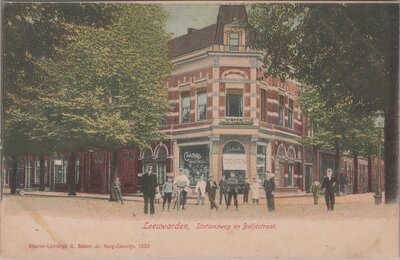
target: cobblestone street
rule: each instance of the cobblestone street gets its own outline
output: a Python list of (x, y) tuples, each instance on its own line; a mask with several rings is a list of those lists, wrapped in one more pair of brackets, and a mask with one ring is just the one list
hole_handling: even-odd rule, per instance
[[(238, 212), (232, 206), (228, 210), (222, 205), (218, 211), (210, 211), (209, 204), (197, 206), (191, 199), (185, 211), (162, 211), (162, 203), (156, 204), (156, 214), (152, 216), (143, 215), (143, 202), (128, 200), (122, 205), (117, 203), (94, 199), (33, 196), (5, 196), (2, 205), (2, 220), (1, 227), (2, 251), (4, 257), (22, 257), (29, 253), (29, 259), (42, 259), (56, 257), (60, 260), (78, 256), (85, 259), (135, 257), (161, 257), (166, 254), (177, 257), (191, 255), (201, 257), (262, 257), (275, 258), (296, 257), (309, 258), (334, 257), (338, 258), (353, 257), (378, 257), (393, 258), (398, 256), (398, 205), (374, 205), (373, 194), (338, 196), (335, 212), (327, 212), (322, 198), (317, 206), (313, 205), (312, 197), (280, 198), (276, 199), (276, 211), (271, 213), (266, 210), (265, 200), (261, 200), (261, 205), (240, 205)], [(171, 251), (170, 243), (181, 244), (182, 250)], [(122, 248), (116, 249), (120, 245), (136, 245), (136, 248)], [(230, 242), (243, 245), (242, 248), (228, 246)], [(68, 248), (47, 248), (53, 246), (68, 245)], [(251, 244), (245, 239), (252, 236)], [(184, 228), (174, 229), (177, 224)], [(162, 229), (170, 225), (173, 229)], [(198, 245), (192, 242), (199, 241)], [(226, 246), (221, 245), (222, 241)]]

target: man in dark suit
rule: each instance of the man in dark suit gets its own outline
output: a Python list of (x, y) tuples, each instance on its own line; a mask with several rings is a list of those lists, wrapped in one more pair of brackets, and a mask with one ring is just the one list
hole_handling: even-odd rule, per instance
[(271, 211), (275, 210), (274, 194), (273, 193), (275, 189), (275, 180), (272, 174), (268, 171), (266, 173), (266, 177), (263, 185), (265, 193), (266, 193), (267, 205), (268, 210)]
[(337, 179), (333, 176), (333, 172), (332, 169), (328, 168), (326, 172), (328, 174), (323, 178), (322, 185), (322, 190), (325, 190), (325, 199), (328, 212), (329, 210), (333, 211), (334, 210), (335, 198), (335, 188), (337, 181)]
[(227, 205), (228, 204), (227, 199), (227, 182), (224, 175), (222, 175), (222, 177), (219, 183), (219, 205), (223, 204), (222, 203), (222, 199), (224, 198), (225, 205)]
[(144, 200), (144, 213), (148, 215), (148, 205), (150, 201), (150, 214), (154, 214), (155, 213), (154, 206), (154, 200), (156, 192), (157, 180), (156, 175), (152, 173), (152, 168), (153, 167), (149, 166), (144, 174), (143, 173), (141, 187), (143, 192)]
[(218, 189), (217, 184), (213, 179), (212, 177), (209, 177), (209, 179), (206, 185), (206, 193), (208, 193), (209, 201), (210, 201), (211, 209), (212, 209), (215, 207), (218, 212), (218, 206), (217, 206), (215, 201), (216, 195), (216, 190)]

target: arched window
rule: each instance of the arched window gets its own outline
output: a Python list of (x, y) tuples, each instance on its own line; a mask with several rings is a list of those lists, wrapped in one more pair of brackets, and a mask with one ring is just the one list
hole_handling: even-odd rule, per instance
[(283, 144), (280, 144), (277, 150), (277, 157), (282, 158), (286, 158), (286, 150)]
[(143, 166), (142, 172), (144, 173), (149, 168), (147, 167), (152, 167), (153, 163), (152, 160), (153, 154), (151, 149), (149, 148), (143, 152), (142, 166)]
[(296, 158), (296, 154), (294, 149), (291, 145), (288, 149), (287, 154), (288, 159), (293, 160), (297, 159)]
[(164, 145), (160, 145), (157, 156), (157, 178), (158, 184), (163, 184), (166, 180), (166, 165), (167, 155), (167, 151)]

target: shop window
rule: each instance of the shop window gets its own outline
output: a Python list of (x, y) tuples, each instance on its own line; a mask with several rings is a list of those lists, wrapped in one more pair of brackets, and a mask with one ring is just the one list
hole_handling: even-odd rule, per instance
[(285, 103), (285, 97), (281, 95), (279, 97), (279, 110), (278, 119), (278, 123), (280, 126), (284, 126), (285, 125), (284, 121), (285, 121), (284, 115), (285, 109), (284, 111)]
[(190, 186), (195, 186), (197, 182), (203, 174), (204, 179), (207, 180), (209, 176), (209, 145), (200, 145), (196, 146), (182, 147), (180, 149), (180, 163), (181, 167), (185, 169), (185, 173), (188, 175), (190, 182)]
[(265, 178), (266, 164), (266, 150), (265, 146), (262, 146), (258, 145), (257, 148), (257, 173), (260, 179), (264, 179)]
[(288, 127), (291, 129), (295, 128), (294, 127), (294, 113), (293, 108), (294, 110), (293, 100), (291, 99), (289, 99), (288, 114)]
[(190, 96), (187, 94), (183, 94), (181, 98), (181, 123), (189, 123), (190, 121)]
[(230, 33), (229, 34), (229, 50), (232, 51), (237, 51), (239, 50), (240, 40), (240, 33), (238, 32), (232, 32)]
[(206, 120), (207, 118), (207, 93), (205, 92), (201, 92), (197, 94), (197, 101), (198, 107), (197, 111), (198, 117), (198, 121)]
[(243, 115), (243, 100), (242, 93), (228, 93), (226, 97), (226, 116), (229, 117), (242, 117)]

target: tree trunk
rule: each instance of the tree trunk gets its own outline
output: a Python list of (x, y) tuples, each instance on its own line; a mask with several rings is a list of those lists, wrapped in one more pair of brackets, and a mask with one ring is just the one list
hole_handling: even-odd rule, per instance
[(337, 139), (335, 142), (335, 169), (333, 169), (336, 175), (337, 180), (339, 185), (336, 185), (335, 190), (335, 191), (338, 195), (340, 191), (340, 178), (341, 174), (340, 169), (340, 149), (339, 142)]
[(368, 192), (372, 192), (372, 159), (370, 154), (368, 154), (368, 188), (367, 190)]
[(118, 155), (118, 151), (113, 151), (112, 153), (111, 170), (111, 176), (109, 186), (110, 184), (110, 196), (109, 201), (115, 201), (113, 190), (113, 183), (116, 177), (118, 177), (119, 164)]
[(11, 173), (10, 180), (11, 194), (16, 194), (17, 184), (17, 156), (13, 155), (11, 158), (12, 162), (12, 171)]
[(44, 157), (42, 154), (39, 159), (40, 167), (40, 171), (39, 175), (40, 179), (39, 187), (39, 191), (44, 191), (45, 189), (45, 183), (44, 178), (45, 174), (44, 169)]
[(394, 93), (390, 93), (390, 98), (388, 110), (385, 117), (385, 136), (384, 149), (385, 171), (384, 175), (385, 179), (385, 203), (396, 203), (398, 194), (398, 148), (399, 150), (398, 143), (399, 134), (398, 123), (398, 119), (399, 113), (398, 108), (398, 84), (396, 84)]
[(354, 170), (353, 187), (353, 194), (357, 194), (358, 192), (358, 155), (357, 153), (353, 153)]
[[(394, 46), (396, 46), (395, 51), (390, 54), (391, 59), (389, 63), (391, 69), (390, 73), (391, 79), (389, 90), (387, 94), (388, 98), (386, 104), (387, 104), (385, 116), (384, 152), (385, 168), (384, 176), (385, 178), (385, 203), (396, 203), (398, 198), (398, 189), (399, 185), (398, 180), (398, 173), (399, 169), (398, 167), (399, 135), (399, 69), (399, 63), (398, 59), (399, 55), (399, 37), (394, 37)], [(396, 15), (398, 18), (398, 8), (396, 11)]]
[(75, 152), (71, 152), (69, 155), (68, 164), (68, 183), (69, 191), (68, 195), (71, 196), (77, 196), (76, 191), (75, 172), (75, 163), (76, 157)]

